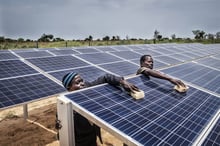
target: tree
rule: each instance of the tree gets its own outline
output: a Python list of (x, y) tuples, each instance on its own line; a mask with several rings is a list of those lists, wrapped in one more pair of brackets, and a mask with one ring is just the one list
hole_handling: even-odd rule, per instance
[(171, 35), (172, 40), (175, 40), (176, 39), (176, 35), (174, 34)]
[(156, 30), (154, 32), (154, 37), (153, 41), (154, 39), (154, 43), (155, 45), (157, 38), (158, 40), (158, 36), (160, 32)]
[(201, 30), (194, 30), (192, 31), (195, 36), (194, 38), (197, 39), (203, 39), (205, 35), (205, 32)]
[(4, 42), (5, 40), (6, 39), (2, 36), (0, 36), (0, 42)]
[(220, 32), (217, 32), (216, 35), (216, 39), (220, 39)]
[(38, 41), (47, 42), (52, 41), (54, 36), (50, 34), (46, 35), (47, 34), (43, 34), (38, 40)]
[(108, 44), (108, 40), (109, 42), (110, 38), (109, 36), (106, 36), (101, 40), (106, 41), (107, 41), (107, 46)]
[(24, 42), (24, 39), (22, 38), (18, 38), (18, 42)]

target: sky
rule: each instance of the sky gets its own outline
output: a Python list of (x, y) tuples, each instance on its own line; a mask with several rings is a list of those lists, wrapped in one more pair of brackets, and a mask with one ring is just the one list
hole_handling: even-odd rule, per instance
[(194, 36), (191, 30), (202, 30), (207, 33), (216, 34), (216, 32), (220, 32), (220, 0), (0, 0), (0, 36), (4, 36), (6, 38), (12, 38), (16, 39), (20, 38), (37, 40), (44, 34), (51, 34), (55, 37), (62, 38), (66, 40), (81, 39), (87, 38), (91, 35), (95, 39), (101, 39), (106, 36), (118, 36), (122, 39), (129, 38), (133, 38), (152, 39), (156, 29), (164, 37), (171, 37), (174, 33), (176, 37), (187, 38), (193, 38)]

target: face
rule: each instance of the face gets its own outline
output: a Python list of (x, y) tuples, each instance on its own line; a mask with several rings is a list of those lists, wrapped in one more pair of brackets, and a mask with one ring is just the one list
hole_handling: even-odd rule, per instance
[(68, 90), (69, 91), (73, 91), (81, 89), (85, 87), (84, 81), (83, 80), (80, 75), (76, 75), (72, 81), (70, 86)]
[(146, 67), (152, 69), (153, 69), (153, 61), (152, 57), (148, 56), (147, 57), (146, 55), (145, 60), (141, 65), (142, 67)]

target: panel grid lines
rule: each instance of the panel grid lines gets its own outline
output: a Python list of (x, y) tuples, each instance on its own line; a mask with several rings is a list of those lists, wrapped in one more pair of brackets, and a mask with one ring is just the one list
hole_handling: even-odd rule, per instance
[[(220, 103), (219, 99), (197, 90), (192, 88), (187, 92), (187, 95), (180, 95), (180, 97), (175, 96), (178, 95), (171, 90), (161, 89), (166, 87), (166, 82), (165, 85), (157, 87), (144, 94), (148, 96), (144, 99), (139, 101), (135, 101), (127, 95), (112, 88), (113, 91), (103, 92), (103, 86), (88, 91), (86, 90), (79, 93), (75, 96), (68, 94), (66, 96), (86, 109), (98, 117), (99, 117), (113, 126), (144, 145), (153, 145), (160, 144), (177, 145), (181, 144), (187, 145), (191, 145), (210, 119), (215, 112), (216, 112), (216, 108), (219, 108)], [(142, 79), (135, 78), (135, 80), (131, 78), (131, 81), (135, 81), (136, 86), (144, 86), (140, 81)], [(192, 121), (196, 118), (204, 120), (198, 124)], [(147, 86), (151, 86), (147, 80), (144, 84)], [(144, 134), (145, 139), (140, 138), (140, 134)], [(107, 90), (108, 85), (104, 85), (104, 90)], [(155, 97), (159, 96), (161, 98), (151, 98), (152, 94)], [(157, 84), (157, 80), (151, 84)], [(208, 108), (211, 104), (213, 108)], [(184, 132), (181, 136), (180, 131)], [(155, 111), (155, 105), (158, 108)], [(154, 129), (150, 130), (153, 125)], [(76, 101), (80, 98), (80, 102)], [(198, 111), (200, 114), (196, 115)], [(155, 93), (159, 94), (155, 96)], [(90, 97), (96, 97), (91, 99)], [(142, 122), (140, 121), (145, 121), (145, 123)], [(166, 102), (167, 98), (169, 100)], [(168, 102), (170, 100), (173, 102)], [(138, 120), (140, 122), (136, 123)], [(186, 134), (189, 135), (185, 137)], [(148, 137), (148, 140), (145, 138)], [(149, 100), (147, 97), (149, 96)], [(201, 114), (201, 116), (197, 116)], [(158, 129), (155, 131), (153, 130)]]

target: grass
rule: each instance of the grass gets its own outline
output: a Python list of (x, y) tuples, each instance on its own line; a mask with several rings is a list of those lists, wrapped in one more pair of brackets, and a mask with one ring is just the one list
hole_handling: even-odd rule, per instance
[[(31, 48), (56, 48), (54, 47), (61, 48), (70, 47), (89, 46), (103, 46), (122, 45), (141, 44), (152, 44), (154, 43), (153, 40), (145, 40), (139, 39), (141, 40), (125, 40), (111, 41), (107, 41), (95, 40), (90, 42), (88, 41), (79, 40), (75, 41), (69, 41), (49, 42), (40, 42), (32, 41), (26, 42), (28, 41), (20, 42), (15, 41), (11, 42), (1, 42), (0, 45), (0, 50), (14, 49)], [(207, 44), (216, 43), (220, 43), (220, 39), (212, 40), (201, 40), (183, 39), (178, 39), (174, 40), (164, 39), (165, 40), (156, 41), (157, 44), (164, 43), (200, 43)]]

